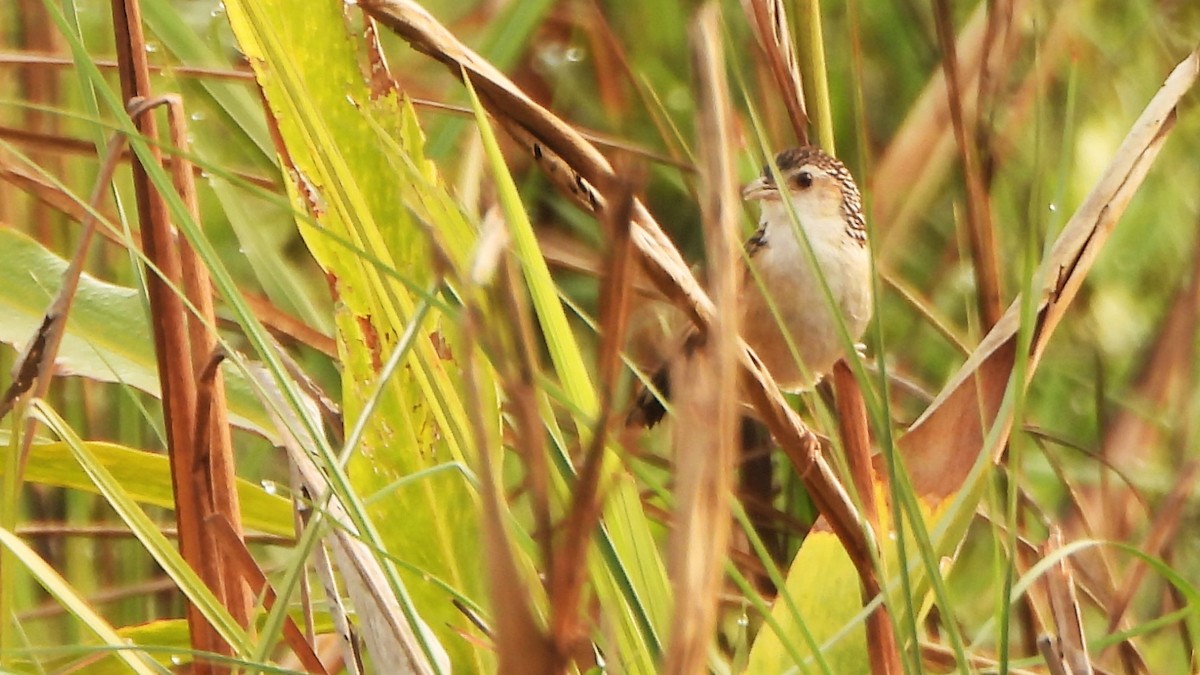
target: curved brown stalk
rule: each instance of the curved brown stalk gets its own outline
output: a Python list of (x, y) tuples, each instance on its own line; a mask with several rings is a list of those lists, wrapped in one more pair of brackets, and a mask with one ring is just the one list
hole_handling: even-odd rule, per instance
[[(555, 186), (588, 211), (603, 212), (620, 189), (620, 183), (607, 159), (572, 127), (530, 99), (494, 67), (465, 46), (418, 4), (409, 0), (360, 0), (360, 6), (382, 25), (389, 27), (418, 50), (446, 65), (457, 77), (469, 79), (485, 108), (512, 137), (527, 149)], [(743, 385), (756, 409), (786, 453), (820, 509), (860, 570), (871, 567), (869, 546), (860, 515), (821, 452), (816, 437), (787, 404), (773, 379), (754, 359), (745, 343), (739, 340), (738, 356)], [(633, 201), (633, 241), (652, 280), (661, 291), (703, 329), (709, 329), (716, 314), (714, 304), (696, 280), (676, 248), (640, 200)]]

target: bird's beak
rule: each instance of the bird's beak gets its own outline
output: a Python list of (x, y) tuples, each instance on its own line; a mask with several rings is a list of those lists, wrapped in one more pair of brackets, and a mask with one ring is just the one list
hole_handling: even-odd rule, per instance
[(747, 201), (779, 200), (779, 190), (768, 176), (761, 176), (745, 186), (742, 192), (743, 199)]

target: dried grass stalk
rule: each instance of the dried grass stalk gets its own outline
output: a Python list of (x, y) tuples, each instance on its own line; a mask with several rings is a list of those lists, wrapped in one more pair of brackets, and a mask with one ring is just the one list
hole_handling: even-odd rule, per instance
[[(1174, 125), (1178, 103), (1200, 75), (1200, 49), (1179, 63), (1132, 127), (1104, 174), (1065, 226), (1036, 275), (1035, 323), (1026, 377), (1032, 377), (1051, 335), (1064, 315), (1113, 228), (1149, 170)], [(930, 499), (941, 498), (959, 489), (977, 459), (986, 432), (996, 417), (1016, 358), (1016, 338), (1021, 320), (1021, 305), (1018, 297), (935, 400), (899, 442), (918, 494)]]
[(809, 143), (808, 129), (809, 119), (802, 83), (802, 78), (784, 4), (781, 0), (743, 0), (742, 5), (761, 50), (765, 56), (768, 68), (782, 98), (798, 142), (803, 146)]
[(739, 236), (740, 212), (734, 160), (734, 118), (728, 91), (718, 6), (710, 1), (699, 12), (691, 28), (693, 66), (700, 113), (698, 126), (701, 190), (701, 210), (709, 268), (710, 289), (718, 312), (703, 347), (677, 362), (671, 380), (690, 384), (676, 390), (676, 424), (672, 425), (676, 468), (676, 518), (670, 541), (669, 567), (675, 598), (671, 635), (665, 660), (665, 673), (690, 674), (704, 671), (719, 611), (719, 600), (731, 528), (729, 500), (734, 487), (737, 419), (736, 401), (738, 297), (742, 269)]

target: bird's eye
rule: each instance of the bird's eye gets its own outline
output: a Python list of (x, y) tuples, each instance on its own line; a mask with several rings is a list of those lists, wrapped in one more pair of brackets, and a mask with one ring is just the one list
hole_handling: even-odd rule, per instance
[(801, 188), (808, 188), (812, 186), (813, 182), (813, 175), (807, 171), (802, 171), (795, 176), (794, 183)]

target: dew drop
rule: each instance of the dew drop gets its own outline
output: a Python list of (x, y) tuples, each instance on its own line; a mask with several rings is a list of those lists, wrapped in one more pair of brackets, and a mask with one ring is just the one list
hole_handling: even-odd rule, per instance
[(147, 53), (154, 53), (158, 52), (159, 48), (157, 44), (152, 42), (148, 42), (144, 48)]
[(742, 628), (746, 628), (749, 624), (749, 619), (746, 613), (742, 613), (737, 620), (737, 625)]
[(537, 51), (534, 69), (541, 72), (551, 72), (560, 69), (566, 60), (566, 50), (561, 43), (553, 42), (546, 45)]
[(565, 52), (565, 57), (568, 62), (579, 62), (583, 60), (584, 56), (584, 49), (577, 47), (570, 47)]
[(1050, 203), (1049, 206), (1049, 211), (1052, 212), (1057, 212), (1057, 205), (1054, 203)]
[(170, 657), (170, 661), (173, 666), (178, 666), (183, 665), (183, 658), (177, 655), (173, 655)]
[(225, 4), (222, 2), (217, 4), (215, 8), (210, 12), (210, 16), (215, 19), (225, 15), (226, 11)]
[(274, 481), (266, 480), (261, 481), (261, 485), (265, 492), (271, 495), (277, 494), (278, 488)]
[(206, 118), (206, 114), (200, 111), (195, 112), (191, 113), (190, 118), (192, 121), (197, 122), (202, 121)]

